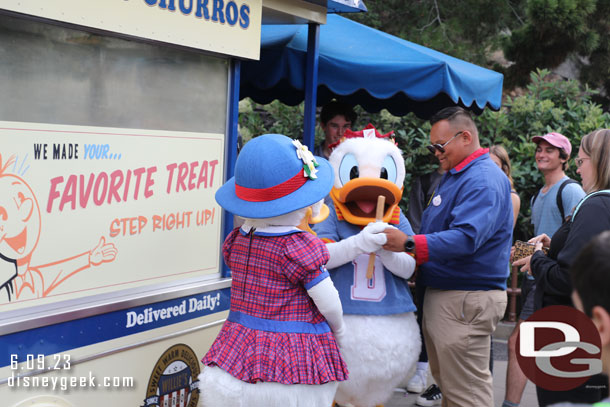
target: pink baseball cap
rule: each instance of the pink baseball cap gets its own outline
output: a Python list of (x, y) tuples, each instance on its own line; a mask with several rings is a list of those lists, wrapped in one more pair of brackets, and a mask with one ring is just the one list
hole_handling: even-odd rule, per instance
[(541, 136), (534, 136), (532, 139), (533, 142), (537, 144), (543, 140), (555, 147), (558, 148), (564, 149), (568, 156), (570, 156), (572, 148), (571, 144), (567, 137), (559, 133), (552, 132)]

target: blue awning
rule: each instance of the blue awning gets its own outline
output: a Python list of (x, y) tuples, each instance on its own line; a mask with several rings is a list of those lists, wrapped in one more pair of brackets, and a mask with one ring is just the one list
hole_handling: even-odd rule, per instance
[[(486, 106), (498, 111), (501, 105), (503, 75), (382, 32), (337, 15), (327, 15), (327, 23), (320, 28), (317, 104), (322, 105), (335, 98), (353, 105), (361, 105), (366, 111), (375, 112), (385, 108), (397, 116), (412, 112), (425, 119), (443, 107), (458, 104), (479, 114)], [(265, 104), (277, 99), (288, 105), (295, 105), (304, 100), (307, 41), (307, 25), (264, 25), (262, 29), (260, 61), (243, 61), (241, 72), (240, 98), (249, 97), (259, 103)]]

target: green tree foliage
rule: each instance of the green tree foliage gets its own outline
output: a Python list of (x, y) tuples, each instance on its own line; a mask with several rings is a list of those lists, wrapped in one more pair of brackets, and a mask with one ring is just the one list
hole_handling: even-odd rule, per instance
[(591, 16), (589, 20), (590, 28), (597, 34), (598, 42), (597, 47), (587, 54), (585, 59), (579, 59), (580, 71), (580, 78), (584, 83), (588, 83), (591, 87), (603, 90), (605, 95), (594, 95), (593, 99), (604, 105), (606, 109), (610, 108), (610, 0), (598, 0), (596, 10)]
[(276, 100), (266, 105), (262, 105), (255, 103), (249, 99), (243, 99), (239, 105), (239, 119), (240, 133), (244, 143), (255, 136), (268, 133), (283, 134), (294, 139), (302, 137), (304, 117), (304, 104), (302, 103), (296, 106), (287, 106)]
[(554, 68), (567, 59), (570, 54), (575, 52), (581, 55), (590, 55), (599, 45), (599, 36), (595, 29), (589, 25), (596, 12), (596, 0), (528, 0), (526, 4), (526, 23), (514, 31), (506, 40), (504, 47), (505, 57), (514, 63), (507, 71), (507, 78), (510, 83), (522, 85), (527, 82), (527, 73), (536, 68)]
[[(533, 230), (530, 223), (531, 210), (529, 204), (530, 197), (543, 185), (543, 177), (537, 169), (534, 160), (535, 145), (531, 140), (533, 136), (555, 131), (562, 133), (572, 141), (574, 158), (582, 136), (596, 129), (610, 127), (610, 114), (602, 110), (601, 106), (591, 100), (595, 92), (573, 80), (552, 79), (548, 70), (539, 70), (530, 74), (531, 82), (524, 95), (507, 98), (502, 109), (496, 113), (488, 109), (476, 118), (482, 145), (486, 147), (501, 143), (508, 151), (512, 162), (515, 187), (522, 200), (521, 211), (515, 232), (515, 238), (524, 239), (531, 237)], [(376, 114), (367, 113), (356, 107), (359, 117), (355, 129), (361, 129), (369, 122), (382, 132), (394, 130), (399, 148), (403, 151), (406, 169), (405, 190), (401, 204), (402, 209), (408, 208), (408, 191), (414, 177), (434, 170), (438, 164), (425, 147), (429, 142), (429, 123), (411, 114), (401, 117), (394, 117), (386, 111)], [(240, 103), (240, 130), (245, 139), (265, 133), (275, 132), (298, 138), (302, 135), (303, 105), (291, 107), (276, 102), (263, 106), (247, 100)], [(567, 174), (577, 180), (581, 179), (575, 172), (575, 166), (572, 161)], [(323, 137), (318, 125), (317, 132), (318, 143)]]
[(366, 1), (368, 13), (345, 15), (349, 18), (407, 40), (480, 65), (490, 66), (489, 56), (494, 50), (499, 49), (502, 34), (522, 24), (518, 11), (521, 7), (522, 0), (418, 0), (407, 2), (403, 0)]
[[(527, 85), (530, 72), (538, 68), (554, 69), (566, 60), (572, 60), (580, 73), (580, 81), (604, 92), (593, 96), (596, 101), (604, 105), (606, 109), (610, 107), (610, 0), (415, 0), (407, 3), (402, 0), (366, 1), (369, 12), (347, 15), (347, 17), (388, 33), (479, 65), (490, 67), (505, 74), (505, 89)], [(511, 65), (507, 67), (500, 65), (498, 56), (500, 49)]]

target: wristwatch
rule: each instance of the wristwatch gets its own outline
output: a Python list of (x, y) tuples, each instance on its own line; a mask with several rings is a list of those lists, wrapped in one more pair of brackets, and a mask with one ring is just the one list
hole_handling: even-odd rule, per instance
[(409, 235), (408, 234), (407, 239), (404, 245), (404, 250), (409, 253), (414, 253), (415, 251), (415, 241), (413, 237), (414, 236)]

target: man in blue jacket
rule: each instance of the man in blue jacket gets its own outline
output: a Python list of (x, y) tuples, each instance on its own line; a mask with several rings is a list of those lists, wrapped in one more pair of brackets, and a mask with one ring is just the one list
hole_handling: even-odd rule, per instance
[(431, 203), (423, 213), (420, 234), (408, 236), (396, 229), (385, 229), (389, 240), (383, 249), (412, 252), (420, 266), (417, 283), (426, 287), (423, 314), (423, 331), (432, 374), (443, 392), (443, 406), (493, 406), (492, 376), (489, 368), (490, 338), (506, 308), (506, 284), (512, 236), (513, 216), (509, 180), (490, 158), (488, 150), (480, 147), (477, 128), (469, 112), (459, 107), (450, 107), (440, 111), (431, 119), (430, 144), (427, 148), (436, 155), (445, 173)]

